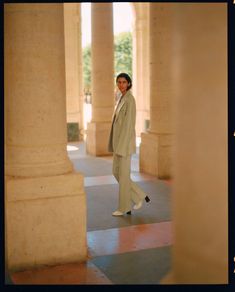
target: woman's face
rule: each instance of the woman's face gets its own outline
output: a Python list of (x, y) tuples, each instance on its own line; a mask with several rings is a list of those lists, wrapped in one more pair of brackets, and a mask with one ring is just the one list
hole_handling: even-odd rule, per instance
[(125, 94), (127, 90), (128, 86), (129, 85), (127, 80), (123, 77), (119, 77), (117, 81), (117, 86), (119, 90), (120, 90), (122, 94)]

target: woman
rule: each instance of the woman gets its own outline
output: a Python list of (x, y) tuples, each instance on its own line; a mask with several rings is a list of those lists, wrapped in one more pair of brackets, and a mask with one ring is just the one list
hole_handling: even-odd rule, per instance
[(119, 205), (117, 210), (111, 214), (114, 216), (122, 216), (126, 213), (131, 214), (132, 201), (135, 204), (133, 208), (137, 210), (137, 209), (141, 208), (143, 201), (149, 202), (150, 200), (146, 194), (130, 178), (131, 164), (131, 156), (136, 150), (136, 136), (135, 132), (136, 110), (135, 100), (130, 90), (132, 86), (132, 81), (128, 74), (122, 73), (117, 76), (116, 81), (117, 86), (121, 93), (122, 94), (115, 109), (113, 116), (109, 140), (108, 150), (113, 153), (113, 174), (119, 183)]

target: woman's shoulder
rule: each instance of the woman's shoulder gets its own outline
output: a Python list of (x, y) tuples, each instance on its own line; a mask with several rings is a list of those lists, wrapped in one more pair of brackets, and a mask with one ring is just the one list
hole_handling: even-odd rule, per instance
[(129, 89), (127, 95), (128, 93), (128, 100), (133, 102), (134, 100), (135, 102), (135, 99), (131, 91)]

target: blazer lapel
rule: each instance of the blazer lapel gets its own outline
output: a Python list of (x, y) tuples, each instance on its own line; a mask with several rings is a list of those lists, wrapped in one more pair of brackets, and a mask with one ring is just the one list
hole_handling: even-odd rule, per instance
[(124, 97), (123, 98), (117, 108), (115, 113), (116, 115), (116, 119), (120, 111), (126, 100)]
[(115, 110), (114, 115), (115, 117), (116, 115), (115, 120), (116, 120), (118, 116), (121, 109), (125, 103), (128, 97), (129, 93), (129, 90), (122, 98), (122, 100), (118, 104)]

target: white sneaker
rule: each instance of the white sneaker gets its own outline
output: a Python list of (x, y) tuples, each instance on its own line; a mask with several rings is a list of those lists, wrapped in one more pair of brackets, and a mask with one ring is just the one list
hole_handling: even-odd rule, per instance
[(143, 203), (143, 201), (142, 199), (139, 203), (134, 205), (133, 208), (134, 209), (136, 210), (141, 208)]
[(124, 215), (121, 211), (117, 210), (111, 214), (114, 216), (123, 216)]

